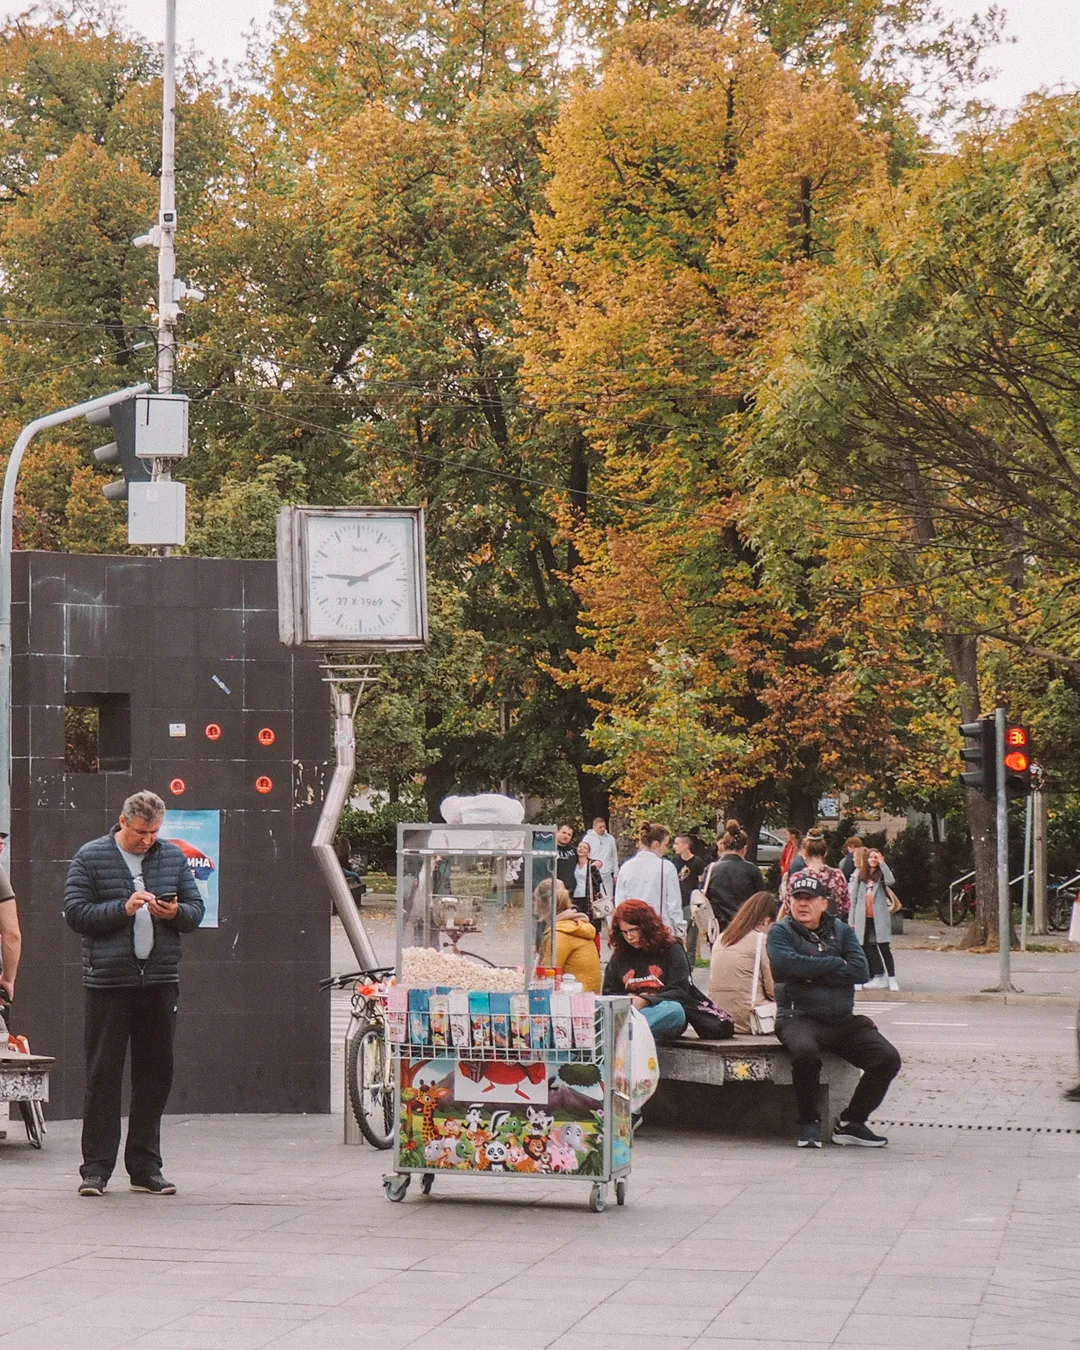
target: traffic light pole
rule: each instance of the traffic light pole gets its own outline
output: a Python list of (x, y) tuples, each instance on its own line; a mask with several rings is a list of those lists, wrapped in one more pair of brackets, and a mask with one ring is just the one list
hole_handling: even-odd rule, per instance
[(123, 402), (149, 390), (150, 386), (142, 383), (39, 418), (24, 426), (12, 449), (5, 471), (0, 509), (0, 834), (9, 836), (11, 821), (11, 743), (12, 655), (11, 632), (13, 525), (15, 495), (18, 475), (24, 455), (32, 439), (40, 432)]
[(1004, 763), (1006, 751), (1006, 709), (1000, 705), (995, 708), (995, 729), (996, 761), (998, 768), (996, 788), (996, 824), (999, 954), (999, 992), (1006, 993), (1014, 991), (1011, 984), (1009, 859), (1008, 854), (1008, 786)]

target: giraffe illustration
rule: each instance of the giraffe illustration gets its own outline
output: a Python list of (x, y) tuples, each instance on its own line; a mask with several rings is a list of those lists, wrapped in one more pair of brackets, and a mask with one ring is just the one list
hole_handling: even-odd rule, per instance
[(449, 1095), (450, 1089), (443, 1087), (410, 1087), (402, 1091), (402, 1099), (407, 1102), (409, 1112), (421, 1111), (421, 1132), (422, 1146), (426, 1148), (429, 1143), (441, 1137), (441, 1133), (435, 1123), (434, 1115), (438, 1101)]

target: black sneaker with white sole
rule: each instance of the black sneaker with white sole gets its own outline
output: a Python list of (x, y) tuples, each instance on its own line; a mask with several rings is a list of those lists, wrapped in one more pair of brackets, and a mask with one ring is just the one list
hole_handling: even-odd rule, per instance
[(868, 1148), (880, 1148), (886, 1146), (888, 1142), (887, 1138), (873, 1133), (864, 1123), (856, 1122), (839, 1122), (832, 1135), (832, 1142), (837, 1145), (850, 1145)]
[(91, 1196), (95, 1197), (102, 1196), (105, 1192), (107, 1184), (106, 1180), (99, 1176), (92, 1175), (82, 1178), (77, 1192), (81, 1196)]
[(800, 1126), (797, 1142), (797, 1147), (822, 1149), (821, 1128), (819, 1122), (808, 1122)]
[(170, 1183), (159, 1173), (146, 1178), (131, 1179), (130, 1188), (133, 1191), (158, 1195), (170, 1196), (176, 1194), (176, 1186)]

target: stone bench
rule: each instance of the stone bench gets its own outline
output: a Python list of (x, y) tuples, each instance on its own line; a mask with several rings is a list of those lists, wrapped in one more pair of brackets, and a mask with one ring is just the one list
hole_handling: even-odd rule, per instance
[[(674, 1042), (659, 1043), (660, 1085), (644, 1109), (645, 1121), (690, 1130), (757, 1135), (793, 1136), (798, 1126), (789, 1055), (776, 1037), (743, 1035), (722, 1041), (709, 1041), (686, 1036)], [(860, 1071), (834, 1055), (824, 1055), (817, 1109), (827, 1139), (841, 1110), (846, 1106), (860, 1077)]]

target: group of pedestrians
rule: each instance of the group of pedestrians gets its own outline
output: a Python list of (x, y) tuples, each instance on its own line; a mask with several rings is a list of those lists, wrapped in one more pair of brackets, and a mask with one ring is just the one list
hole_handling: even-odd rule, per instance
[[(860, 988), (897, 987), (890, 942), (893, 875), (881, 853), (854, 837), (846, 842), (844, 863), (837, 869), (827, 863), (828, 842), (820, 830), (798, 839), (782, 863), (779, 893), (768, 889), (759, 867), (747, 858), (750, 839), (737, 820), (728, 819), (711, 860), (690, 834), (674, 837), (674, 861), (667, 857), (673, 838), (667, 827), (651, 821), (640, 826), (636, 851), (620, 868), (614, 860), (614, 907), (610, 923), (611, 954), (601, 980), (604, 994), (628, 993), (656, 1036), (667, 1039), (682, 1036), (702, 1002), (724, 1008), (739, 1034), (773, 1027), (790, 1055), (799, 1122), (798, 1147), (821, 1148), (823, 1140), (817, 1104), (823, 1056), (832, 1052), (863, 1070), (860, 1081), (830, 1138), (838, 1145), (878, 1148), (888, 1143), (866, 1124), (900, 1068), (900, 1056), (868, 1017), (855, 1013), (854, 993)], [(571, 826), (559, 827), (557, 954), (575, 964), (587, 959), (590, 981), (600, 980), (599, 944), (593, 947), (588, 905), (593, 889), (606, 896), (607, 878), (594, 853), (598, 840), (610, 859), (613, 841), (603, 822), (594, 822), (593, 831), (575, 846)], [(709, 937), (712, 949), (707, 997), (694, 984), (693, 972), (700, 934)]]

